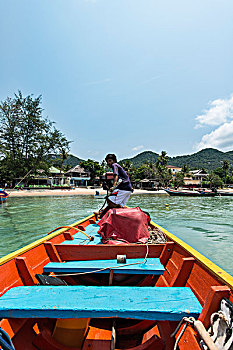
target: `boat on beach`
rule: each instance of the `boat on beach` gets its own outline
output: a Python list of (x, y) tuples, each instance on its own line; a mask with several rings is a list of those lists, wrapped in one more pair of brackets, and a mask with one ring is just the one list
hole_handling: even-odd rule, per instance
[(7, 199), (9, 195), (5, 190), (0, 189), (0, 203), (4, 203)]
[(94, 198), (97, 199), (106, 199), (106, 194), (100, 194), (99, 191), (96, 191), (95, 195), (94, 193)]
[(195, 190), (182, 189), (178, 190), (172, 189), (163, 189), (171, 196), (183, 196), (188, 197), (186, 196), (193, 197), (199, 197), (203, 196), (208, 197), (213, 197), (217, 195), (217, 192), (215, 191), (199, 189)]
[[(133, 350), (172, 349), (219, 349), (218, 344), (223, 343), (228, 345), (232, 343), (233, 285), (233, 277), (171, 233), (154, 222), (137, 208), (132, 208), (133, 215), (127, 218), (125, 209), (113, 209), (99, 222), (93, 214), (70, 225), (57, 228), (44, 237), (0, 259), (0, 344), (3, 349), (51, 350), (98, 350), (129, 349)], [(127, 231), (127, 236), (123, 237), (122, 231)], [(124, 220), (117, 221), (121, 214)], [(208, 331), (212, 326), (212, 337)], [(138, 221), (138, 212), (142, 220)], [(145, 234), (142, 236), (142, 226)], [(136, 230), (139, 224), (141, 229)]]
[(233, 191), (231, 190), (232, 191), (226, 190), (218, 190), (217, 192), (219, 196), (233, 196)]

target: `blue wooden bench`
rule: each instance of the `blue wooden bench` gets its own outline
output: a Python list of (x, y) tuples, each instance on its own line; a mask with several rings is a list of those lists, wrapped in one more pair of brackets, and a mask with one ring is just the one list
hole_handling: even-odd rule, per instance
[[(126, 266), (123, 264), (117, 264), (117, 260), (101, 260), (79, 261), (71, 261), (63, 263), (55, 263), (51, 262), (44, 266), (43, 272), (47, 273), (51, 272), (58, 273), (79, 273), (97, 271), (97, 273), (109, 273), (111, 269), (114, 274), (134, 274), (157, 275), (162, 275), (164, 272), (164, 268), (159, 259), (157, 258), (147, 258), (146, 262), (140, 264), (132, 265), (127, 265), (128, 264), (136, 263), (145, 261), (141, 257), (136, 259), (127, 259), (127, 261)], [(105, 269), (106, 270), (98, 271), (101, 269)]]
[(0, 299), (0, 318), (59, 318), (63, 319), (70, 318), (90, 318), (113, 317), (153, 320), (160, 320), (179, 321), (185, 316), (189, 316), (198, 317), (202, 310), (201, 306), (189, 287), (104, 287), (82, 286), (24, 286), (13, 288), (6, 292)]
[[(94, 237), (94, 239), (95, 240), (91, 241), (88, 239), (86, 239), (85, 244), (85, 245), (89, 245), (102, 244), (101, 242), (101, 238), (103, 238), (96, 232), (98, 231), (100, 227), (96, 224), (90, 224), (86, 227), (85, 228), (85, 233), (87, 233), (89, 235)], [(62, 243), (60, 244), (81, 244), (84, 242), (85, 238), (85, 237), (81, 232), (77, 232), (77, 233), (73, 235), (73, 240), (66, 240)]]

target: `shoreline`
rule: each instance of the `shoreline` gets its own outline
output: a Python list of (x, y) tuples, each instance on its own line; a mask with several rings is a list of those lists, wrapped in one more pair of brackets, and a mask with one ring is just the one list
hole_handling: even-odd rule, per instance
[[(63, 190), (59, 189), (47, 190), (48, 189), (37, 190), (33, 189), (27, 190), (6, 190), (10, 197), (23, 197), (44, 196), (68, 196), (89, 195), (95, 195), (96, 191), (98, 191), (100, 195), (107, 195), (107, 191), (106, 191), (102, 189), (80, 188), (77, 188), (73, 189), (68, 189), (70, 190), (64, 189)], [(163, 190), (154, 191), (135, 189), (132, 195), (146, 194), (163, 195), (167, 195), (167, 193)]]

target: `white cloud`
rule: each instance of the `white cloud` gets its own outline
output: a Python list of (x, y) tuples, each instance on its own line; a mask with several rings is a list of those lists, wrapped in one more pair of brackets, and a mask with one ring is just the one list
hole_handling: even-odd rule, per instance
[(144, 148), (144, 146), (142, 145), (138, 145), (140, 146), (135, 146), (133, 149), (132, 147), (132, 151), (138, 151)]
[(203, 136), (200, 142), (200, 143), (197, 144), (196, 149), (199, 150), (206, 148), (215, 148), (220, 149), (224, 151), (228, 151), (233, 149), (233, 121), (229, 121), (231, 122), (227, 122), (220, 126), (210, 133)]
[(203, 114), (198, 116), (195, 118), (197, 122), (196, 128), (198, 128), (206, 125), (213, 126), (221, 125), (222, 124), (228, 122), (233, 119), (233, 95), (228, 99), (218, 99), (210, 102), (209, 104), (210, 108), (206, 110), (205, 109)]

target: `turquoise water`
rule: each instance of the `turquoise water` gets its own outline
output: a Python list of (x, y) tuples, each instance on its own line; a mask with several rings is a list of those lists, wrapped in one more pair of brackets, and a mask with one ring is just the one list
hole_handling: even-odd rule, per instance
[[(153, 220), (177, 236), (207, 257), (233, 276), (233, 218), (232, 214), (233, 204), (233, 197), (193, 198), (172, 197), (153, 195), (133, 195), (127, 204), (130, 206), (139, 206), (150, 213)], [(95, 199), (94, 196), (82, 196), (77, 196), (32, 197), (16, 198), (9, 198), (8, 201), (0, 206), (0, 238), (0, 255), (1, 257), (34, 241), (44, 236), (51, 230), (59, 226), (68, 225), (91, 214), (95, 210), (102, 206), (103, 200)], [(166, 204), (170, 204), (167, 208)]]

